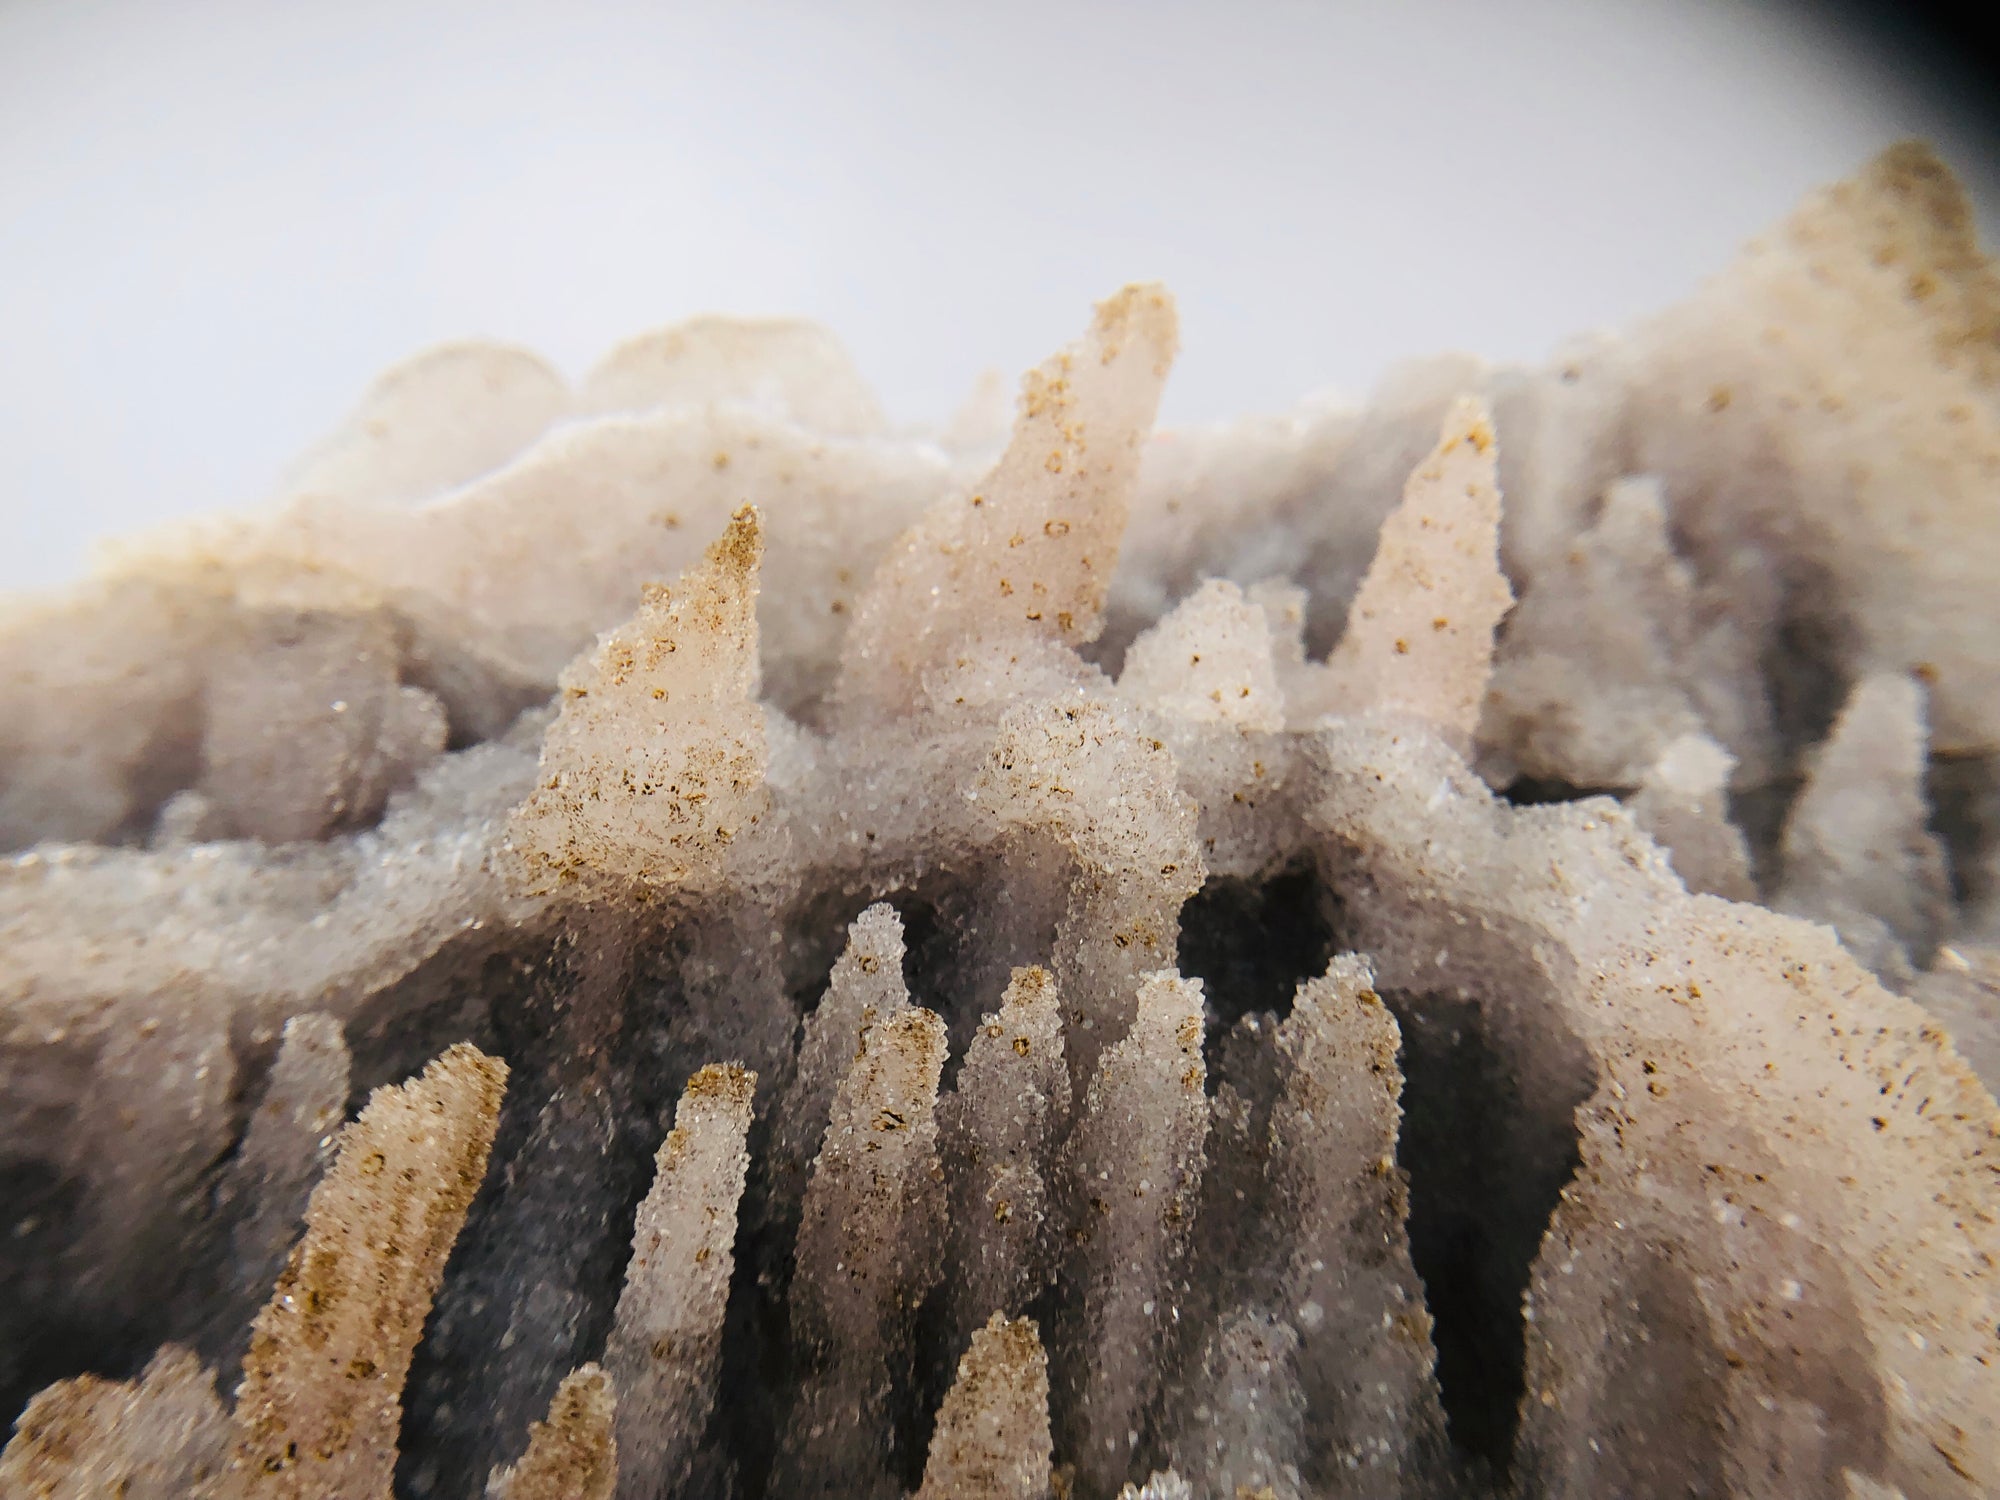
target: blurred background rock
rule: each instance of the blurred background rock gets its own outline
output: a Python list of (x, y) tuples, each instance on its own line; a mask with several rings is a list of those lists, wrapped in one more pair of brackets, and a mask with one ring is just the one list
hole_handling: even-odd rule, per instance
[(93, 540), (188, 512), (256, 503), (299, 450), (332, 427), (378, 370), (425, 343), (477, 333), (527, 344), (573, 375), (624, 335), (706, 310), (807, 314), (836, 329), (899, 422), (943, 422), (988, 367), (1014, 375), (1068, 335), (1085, 303), (1132, 277), (1163, 277), (1180, 296), (1185, 344), (1163, 415), (1177, 425), (1281, 406), (1316, 388), (1361, 393), (1393, 359), (1458, 346), (1503, 359), (1538, 359), (1568, 333), (1617, 324), (1676, 299), (1800, 196), (1904, 134), (1930, 137), (1972, 188), (1991, 241), (2000, 222), (1990, 80), (1965, 38), (1907, 8), (1721, 0), (1433, 0), (1404, 4), (841, 3), (736, 5), (381, 3), (278, 7), (254, 0), (0, 0), (0, 588), (54, 583), (77, 573)]

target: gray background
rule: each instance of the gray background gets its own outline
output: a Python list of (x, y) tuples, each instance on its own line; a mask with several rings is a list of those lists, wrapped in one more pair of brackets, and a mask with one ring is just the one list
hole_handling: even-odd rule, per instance
[(1395, 357), (1452, 348), (1532, 360), (1568, 333), (1625, 320), (1679, 296), (1802, 193), (1906, 133), (1936, 140), (1989, 211), (1999, 199), (1991, 154), (1945, 93), (1819, 7), (1628, 0), (1372, 4), (562, 4), (281, 4), (243, 0), (0, 0), (0, 588), (52, 582), (78, 573), (92, 539), (188, 512), (258, 503), (292, 455), (334, 424), (377, 370), (429, 341), (480, 333), (536, 347), (574, 376), (618, 338), (698, 311), (802, 312), (835, 328), (899, 421), (941, 420), (985, 367), (1017, 372), (1079, 329), (1091, 300), (1133, 277), (1163, 277), (1182, 299), (1185, 347), (1165, 410), (1179, 424), (1282, 406), (1315, 387), (1361, 393)]

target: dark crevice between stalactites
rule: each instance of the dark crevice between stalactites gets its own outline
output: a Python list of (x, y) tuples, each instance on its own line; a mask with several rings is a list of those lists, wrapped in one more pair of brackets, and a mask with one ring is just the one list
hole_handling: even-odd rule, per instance
[(959, 925), (939, 907), (960, 905), (940, 890), (921, 893), (900, 893), (890, 900), (902, 924), (905, 950), (904, 975), (912, 1005), (927, 1008), (949, 1020), (957, 1007), (954, 980), (961, 937)]
[(1573, 802), (1597, 796), (1625, 797), (1635, 788), (1584, 786), (1553, 778), (1518, 776), (1504, 788), (1501, 794), (1513, 806), (1531, 806)]
[(135, 1376), (152, 1352), (154, 1330), (138, 1321), (85, 1308), (67, 1285), (72, 1271), (62, 1251), (75, 1238), (87, 1188), (83, 1180), (39, 1159), (0, 1163), (0, 1439), (11, 1434), (16, 1419), (32, 1396), (56, 1381), (88, 1372), (121, 1379)]
[(622, 910), (575, 908), (560, 932), (516, 953), (509, 986), (492, 997), (492, 1030), (512, 1073), (489, 1165), (452, 1254), (412, 1365), (405, 1400), (397, 1492), (433, 1500), (465, 1500), (480, 1493), (491, 1466), (516, 1460), (564, 1374), (601, 1350), (613, 1316), (638, 1201), (647, 1188), (660, 1133), (621, 1039), (634, 990), (634, 952), (656, 941)]
[(1529, 1027), (1502, 1024), (1482, 999), (1429, 993), (1385, 993), (1401, 1027), (1404, 1117), (1396, 1155), (1409, 1180), (1411, 1253), (1433, 1319), (1439, 1384), (1453, 1450), (1481, 1482), (1503, 1481), (1509, 1467), (1524, 1386), (1525, 1333), (1521, 1304), (1546, 1227), (1581, 1158), (1573, 1111), (1593, 1090), (1595, 1073), (1580, 1042), (1550, 1016)]
[(1182, 907), (1178, 965), (1183, 976), (1203, 980), (1207, 1019), (1204, 1048), (1210, 1093), (1222, 1077), (1221, 1056), (1224, 1040), (1242, 1017), (1253, 1012), (1289, 1016), (1298, 984), (1324, 974), (1337, 950), (1338, 901), (1309, 862), (1298, 862), (1263, 880), (1213, 877)]
[(932, 1010), (945, 1022), (950, 1040), (939, 1090), (949, 1094), (982, 1015), (999, 1010), (1012, 971), (1019, 966), (1051, 963), (1067, 892), (1067, 854), (1041, 847), (1009, 848), (928, 874), (888, 897), (904, 924), (905, 976), (912, 1004)]
[(783, 1395), (793, 1384), (789, 1295), (797, 1221), (795, 1204), (786, 1212), (773, 1202), (768, 1165), (771, 1158), (771, 1123), (768, 1109), (754, 1118), (748, 1137), (750, 1171), (739, 1213), (734, 1266), (725, 1313), (716, 1398), (703, 1460), (722, 1472), (694, 1475), (686, 1493), (693, 1495), (736, 1493), (743, 1500), (762, 1500), (769, 1486), (770, 1470), (787, 1411)]
[(1727, 817), (1743, 835), (1749, 853), (1753, 880), (1759, 890), (1768, 893), (1782, 885), (1784, 874), (1782, 847), (1784, 825), (1803, 784), (1800, 776), (1788, 775), (1760, 785), (1727, 793)]
[(889, 1470), (904, 1493), (919, 1489), (937, 1414), (956, 1376), (957, 1362), (966, 1351), (958, 1346), (950, 1314), (951, 1272), (949, 1267), (927, 1294), (913, 1321), (911, 1357), (905, 1366), (892, 1370), (891, 1420), (894, 1435), (888, 1459)]
[(1925, 795), (1929, 811), (1928, 828), (1945, 847), (1954, 899), (1966, 907), (1982, 903), (1992, 895), (1992, 855), (2000, 839), (2000, 758), (1980, 755), (1952, 756), (1932, 755), (1926, 768)]
[(1856, 625), (1841, 612), (1839, 602), (1847, 596), (1833, 579), (1800, 565), (1787, 581), (1779, 614), (1758, 659), (1775, 727), (1786, 757), (1792, 761), (1827, 738), (1853, 687), (1849, 664), (1863, 657)]

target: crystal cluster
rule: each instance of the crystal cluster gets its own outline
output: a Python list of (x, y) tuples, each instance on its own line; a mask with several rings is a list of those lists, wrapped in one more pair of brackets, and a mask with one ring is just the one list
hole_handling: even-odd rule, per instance
[(1024, 384), (1011, 427), (977, 400), (940, 435), (894, 432), (828, 337), (803, 325), (706, 319), (629, 343), (573, 390), (528, 354), (477, 344), (428, 353), (388, 375), (264, 513), (185, 528), (114, 556), (81, 587), (0, 614), (0, 1290), (1, 1496), (979, 1499), (1673, 1495), (1978, 1497), (2000, 1483), (2000, 479), (2000, 282), (1943, 167), (1906, 145), (1809, 201), (1681, 307), (1529, 370), (1444, 358), (1400, 369), (1369, 401), (1190, 433), (1152, 430), (1177, 331), (1164, 290), (1129, 286)]

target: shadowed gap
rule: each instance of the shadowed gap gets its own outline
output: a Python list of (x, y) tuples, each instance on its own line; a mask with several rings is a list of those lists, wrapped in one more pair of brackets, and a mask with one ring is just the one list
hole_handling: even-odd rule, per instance
[(657, 1142), (655, 1078), (640, 1087), (625, 1023), (635, 998), (634, 953), (657, 946), (659, 933), (638, 933), (623, 913), (599, 909), (574, 912), (560, 935), (521, 947), (505, 967), (512, 983), (490, 997), (494, 1043), (512, 1070), (489, 1165), (452, 1254), (410, 1368), (397, 1473), (397, 1493), (444, 1500), (478, 1495), (493, 1464), (516, 1461), (563, 1375), (601, 1351), (614, 1312), (638, 1202), (648, 1187)]
[(64, 1295), (64, 1267), (60, 1252), (82, 1210), (85, 1184), (44, 1161), (22, 1161), (0, 1166), (0, 1289), (0, 1440), (12, 1435), (13, 1424), (31, 1397), (53, 1382), (89, 1372), (120, 1379), (135, 1377), (153, 1352), (150, 1327), (121, 1326), (108, 1316), (95, 1316)]
[(1540, 1027), (1510, 1036), (1500, 1030), (1482, 1001), (1437, 994), (1385, 993), (1401, 1027), (1404, 1119), (1396, 1154), (1409, 1179), (1411, 1256), (1432, 1315), (1442, 1401), (1453, 1446), (1476, 1473), (1504, 1477), (1510, 1462), (1524, 1385), (1525, 1335), (1521, 1304), (1543, 1233), (1581, 1157), (1572, 1113), (1592, 1088), (1592, 1070), (1580, 1044), (1569, 1033)]
[(1298, 984), (1324, 974), (1336, 950), (1336, 900), (1308, 863), (1296, 863), (1264, 880), (1213, 877), (1182, 907), (1179, 964), (1182, 975), (1203, 980), (1207, 1017), (1203, 1050), (1211, 1095), (1221, 1081), (1220, 1052), (1224, 1038), (1243, 1015), (1269, 1012), (1282, 1019), (1290, 1013)]
[(1515, 806), (1542, 805), (1571, 802), (1602, 795), (1621, 796), (1630, 788), (1611, 788), (1582, 786), (1558, 779), (1518, 776), (1501, 793), (1509, 803)]
[(1991, 896), (1992, 879), (1988, 860), (2000, 835), (2000, 762), (1990, 756), (1931, 756), (1926, 767), (1925, 795), (1930, 811), (1927, 828), (1943, 840), (1955, 899), (1963, 904), (1979, 903)]

